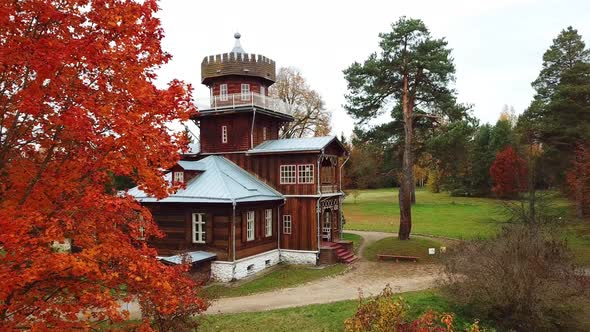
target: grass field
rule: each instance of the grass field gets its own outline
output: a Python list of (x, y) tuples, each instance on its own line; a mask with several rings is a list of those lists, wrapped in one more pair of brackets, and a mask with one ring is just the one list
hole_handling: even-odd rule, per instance
[[(412, 208), (412, 233), (440, 237), (445, 237), (459, 239), (475, 239), (481, 237), (490, 237), (498, 230), (506, 218), (501, 201), (489, 198), (452, 197), (445, 193), (439, 193), (435, 194), (419, 188), (416, 193), (417, 202)], [(361, 190), (355, 204), (353, 197), (347, 197), (343, 205), (346, 222), (345, 229), (390, 232), (394, 233), (398, 231), (399, 225), (399, 207), (396, 188), (387, 188), (371, 190)], [(577, 263), (586, 266), (590, 266), (590, 220), (583, 221), (574, 219), (570, 202), (556, 195), (547, 195), (550, 197), (553, 214), (566, 218), (569, 222), (562, 226), (568, 243), (575, 254)]]
[[(266, 331), (343, 331), (345, 320), (353, 315), (358, 305), (357, 299), (326, 304), (319, 304), (293, 308), (251, 313), (227, 314), (207, 316), (203, 319), (203, 324), (199, 331), (234, 331), (239, 327), (240, 331), (246, 332), (251, 331), (255, 332)], [(400, 294), (409, 304), (409, 317), (416, 317), (430, 308), (439, 312), (452, 312), (456, 314), (455, 325), (459, 330), (474, 320), (465, 316), (459, 308), (453, 306), (436, 291), (431, 290), (419, 292), (412, 292)]]
[[(499, 226), (503, 219), (501, 206), (496, 199), (452, 197), (444, 193), (433, 194), (425, 190), (417, 190), (416, 195), (417, 202), (412, 208), (412, 216), (413, 220), (412, 233), (461, 239), (468, 239), (491, 235), (498, 230)], [(371, 190), (362, 190), (355, 205), (353, 197), (347, 197), (343, 205), (346, 221), (345, 229), (358, 230), (392, 232), (397, 232), (399, 225), (399, 205), (397, 199), (397, 189), (391, 188)]]
[[(413, 237), (409, 240), (405, 241), (400, 241), (395, 237), (388, 237), (380, 240), (366, 247), (363, 254), (364, 258), (370, 261), (378, 261), (377, 254), (388, 254), (419, 257), (418, 263), (434, 263), (439, 261), (440, 257), (439, 248), (444, 245), (437, 241), (418, 237)], [(428, 248), (436, 248), (436, 255), (428, 255)]]
[(290, 287), (333, 275), (340, 274), (346, 270), (346, 265), (340, 264), (318, 268), (316, 267), (281, 264), (268, 273), (262, 274), (252, 279), (233, 283), (223, 284), (214, 284), (203, 289), (206, 296), (213, 298), (242, 296), (284, 288)]

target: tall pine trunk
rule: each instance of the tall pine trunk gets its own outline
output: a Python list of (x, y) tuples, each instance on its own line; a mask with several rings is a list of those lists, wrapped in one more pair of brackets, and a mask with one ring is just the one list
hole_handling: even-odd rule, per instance
[(411, 213), (413, 181), (413, 162), (412, 139), (413, 135), (412, 120), (412, 104), (409, 99), (408, 78), (405, 74), (403, 82), (402, 106), (404, 121), (404, 130), (405, 136), (403, 156), (402, 167), (402, 177), (400, 185), (400, 225), (398, 235), (399, 240), (407, 240), (410, 238), (411, 226)]

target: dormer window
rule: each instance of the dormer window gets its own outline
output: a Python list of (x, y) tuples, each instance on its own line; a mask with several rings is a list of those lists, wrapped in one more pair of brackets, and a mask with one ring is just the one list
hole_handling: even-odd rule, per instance
[(248, 84), (241, 84), (241, 99), (244, 100), (248, 100), (250, 96), (250, 85)]
[(223, 125), (221, 129), (221, 139), (222, 143), (227, 143), (228, 141), (228, 137), (227, 126)]
[(226, 84), (220, 84), (220, 100), (223, 101), (227, 101), (228, 99), (228, 85)]
[(173, 181), (176, 182), (180, 183), (184, 183), (184, 172), (180, 171), (177, 171), (173, 172)]

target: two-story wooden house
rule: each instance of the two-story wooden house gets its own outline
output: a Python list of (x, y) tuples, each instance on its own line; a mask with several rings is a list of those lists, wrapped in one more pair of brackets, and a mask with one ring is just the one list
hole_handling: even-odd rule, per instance
[(211, 265), (211, 273), (215, 279), (225, 281), (241, 278), (279, 262), (316, 265), (319, 261), (332, 262), (337, 259), (348, 263), (355, 258), (341, 240), (343, 194), (341, 185), (342, 167), (347, 158), (347, 151), (335, 136), (305, 138), (281, 139), (279, 135), (282, 126), (293, 120), (289, 106), (269, 96), (269, 88), (275, 81), (275, 62), (263, 56), (245, 53), (239, 43), (240, 35), (236, 34), (236, 45), (231, 52), (204, 58), (201, 65), (202, 82), (210, 89), (210, 106), (200, 108), (193, 119), (200, 129), (200, 152), (186, 156), (167, 175), (170, 180), (185, 182), (186, 188), (162, 200), (151, 198), (135, 187), (128, 192), (152, 210), (155, 220), (168, 237), (153, 243), (163, 255), (191, 251), (203, 251), (202, 257), (215, 257)]

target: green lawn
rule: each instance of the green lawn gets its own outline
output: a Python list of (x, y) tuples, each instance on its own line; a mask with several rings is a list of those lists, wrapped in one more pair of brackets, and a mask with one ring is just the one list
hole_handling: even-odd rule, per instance
[[(343, 324), (345, 320), (353, 315), (358, 304), (358, 300), (350, 300), (324, 304), (318, 304), (292, 308), (250, 313), (227, 314), (204, 316), (201, 331), (234, 331), (238, 329), (243, 332), (253, 331), (257, 332), (264, 331), (334, 331), (343, 331)], [(459, 308), (453, 306), (435, 290), (398, 294), (405, 299), (410, 307), (410, 317), (416, 317), (429, 309), (441, 312), (452, 312), (456, 314), (455, 325), (459, 330), (474, 320), (465, 316)]]
[(294, 265), (280, 264), (270, 272), (245, 281), (238, 281), (233, 283), (221, 284), (214, 284), (203, 289), (205, 295), (212, 298), (227, 297), (235, 297), (242, 296), (294, 286), (325, 277), (343, 273), (346, 269), (346, 265), (342, 264), (338, 264), (330, 266), (322, 267), (302, 266)]
[[(415, 234), (420, 234), (461, 239), (469, 239), (481, 236), (489, 236), (495, 232), (503, 219), (501, 206), (496, 199), (478, 198), (452, 197), (445, 193), (435, 194), (425, 190), (417, 190), (416, 195), (417, 202), (412, 208), (413, 225), (411, 230)], [(374, 231), (397, 232), (399, 225), (399, 206), (397, 198), (397, 189), (391, 188), (371, 190), (361, 190), (356, 205), (352, 197), (347, 197), (343, 205), (346, 221), (345, 229)]]
[[(400, 241), (395, 237), (390, 237), (377, 241), (365, 248), (363, 255), (367, 260), (374, 261), (378, 261), (377, 254), (387, 254), (419, 257), (418, 263), (431, 263), (438, 262), (440, 257), (439, 248), (444, 245), (437, 241), (418, 237), (413, 237), (409, 240), (405, 241)], [(428, 255), (428, 248), (436, 248), (436, 255)]]
[[(412, 233), (440, 237), (445, 237), (459, 239), (473, 239), (481, 237), (490, 237), (498, 230), (505, 219), (504, 209), (501, 201), (491, 198), (452, 197), (446, 193), (432, 193), (423, 189), (418, 189), (416, 193), (417, 202), (412, 208)], [(348, 196), (344, 202), (343, 207), (346, 220), (345, 229), (390, 232), (397, 232), (399, 227), (399, 206), (397, 196), (397, 188), (384, 188), (386, 189), (362, 190), (355, 204), (353, 197)], [(571, 204), (567, 199), (551, 193), (546, 193), (547, 198), (550, 199), (553, 213), (570, 221), (563, 226), (567, 240), (576, 257), (576, 262), (586, 266), (590, 265), (590, 220), (577, 220), (573, 215)]]
[(342, 236), (343, 240), (346, 240), (353, 241), (353, 246), (354, 252), (358, 252), (359, 247), (360, 247), (363, 242), (363, 238), (359, 235), (350, 233), (343, 233)]

